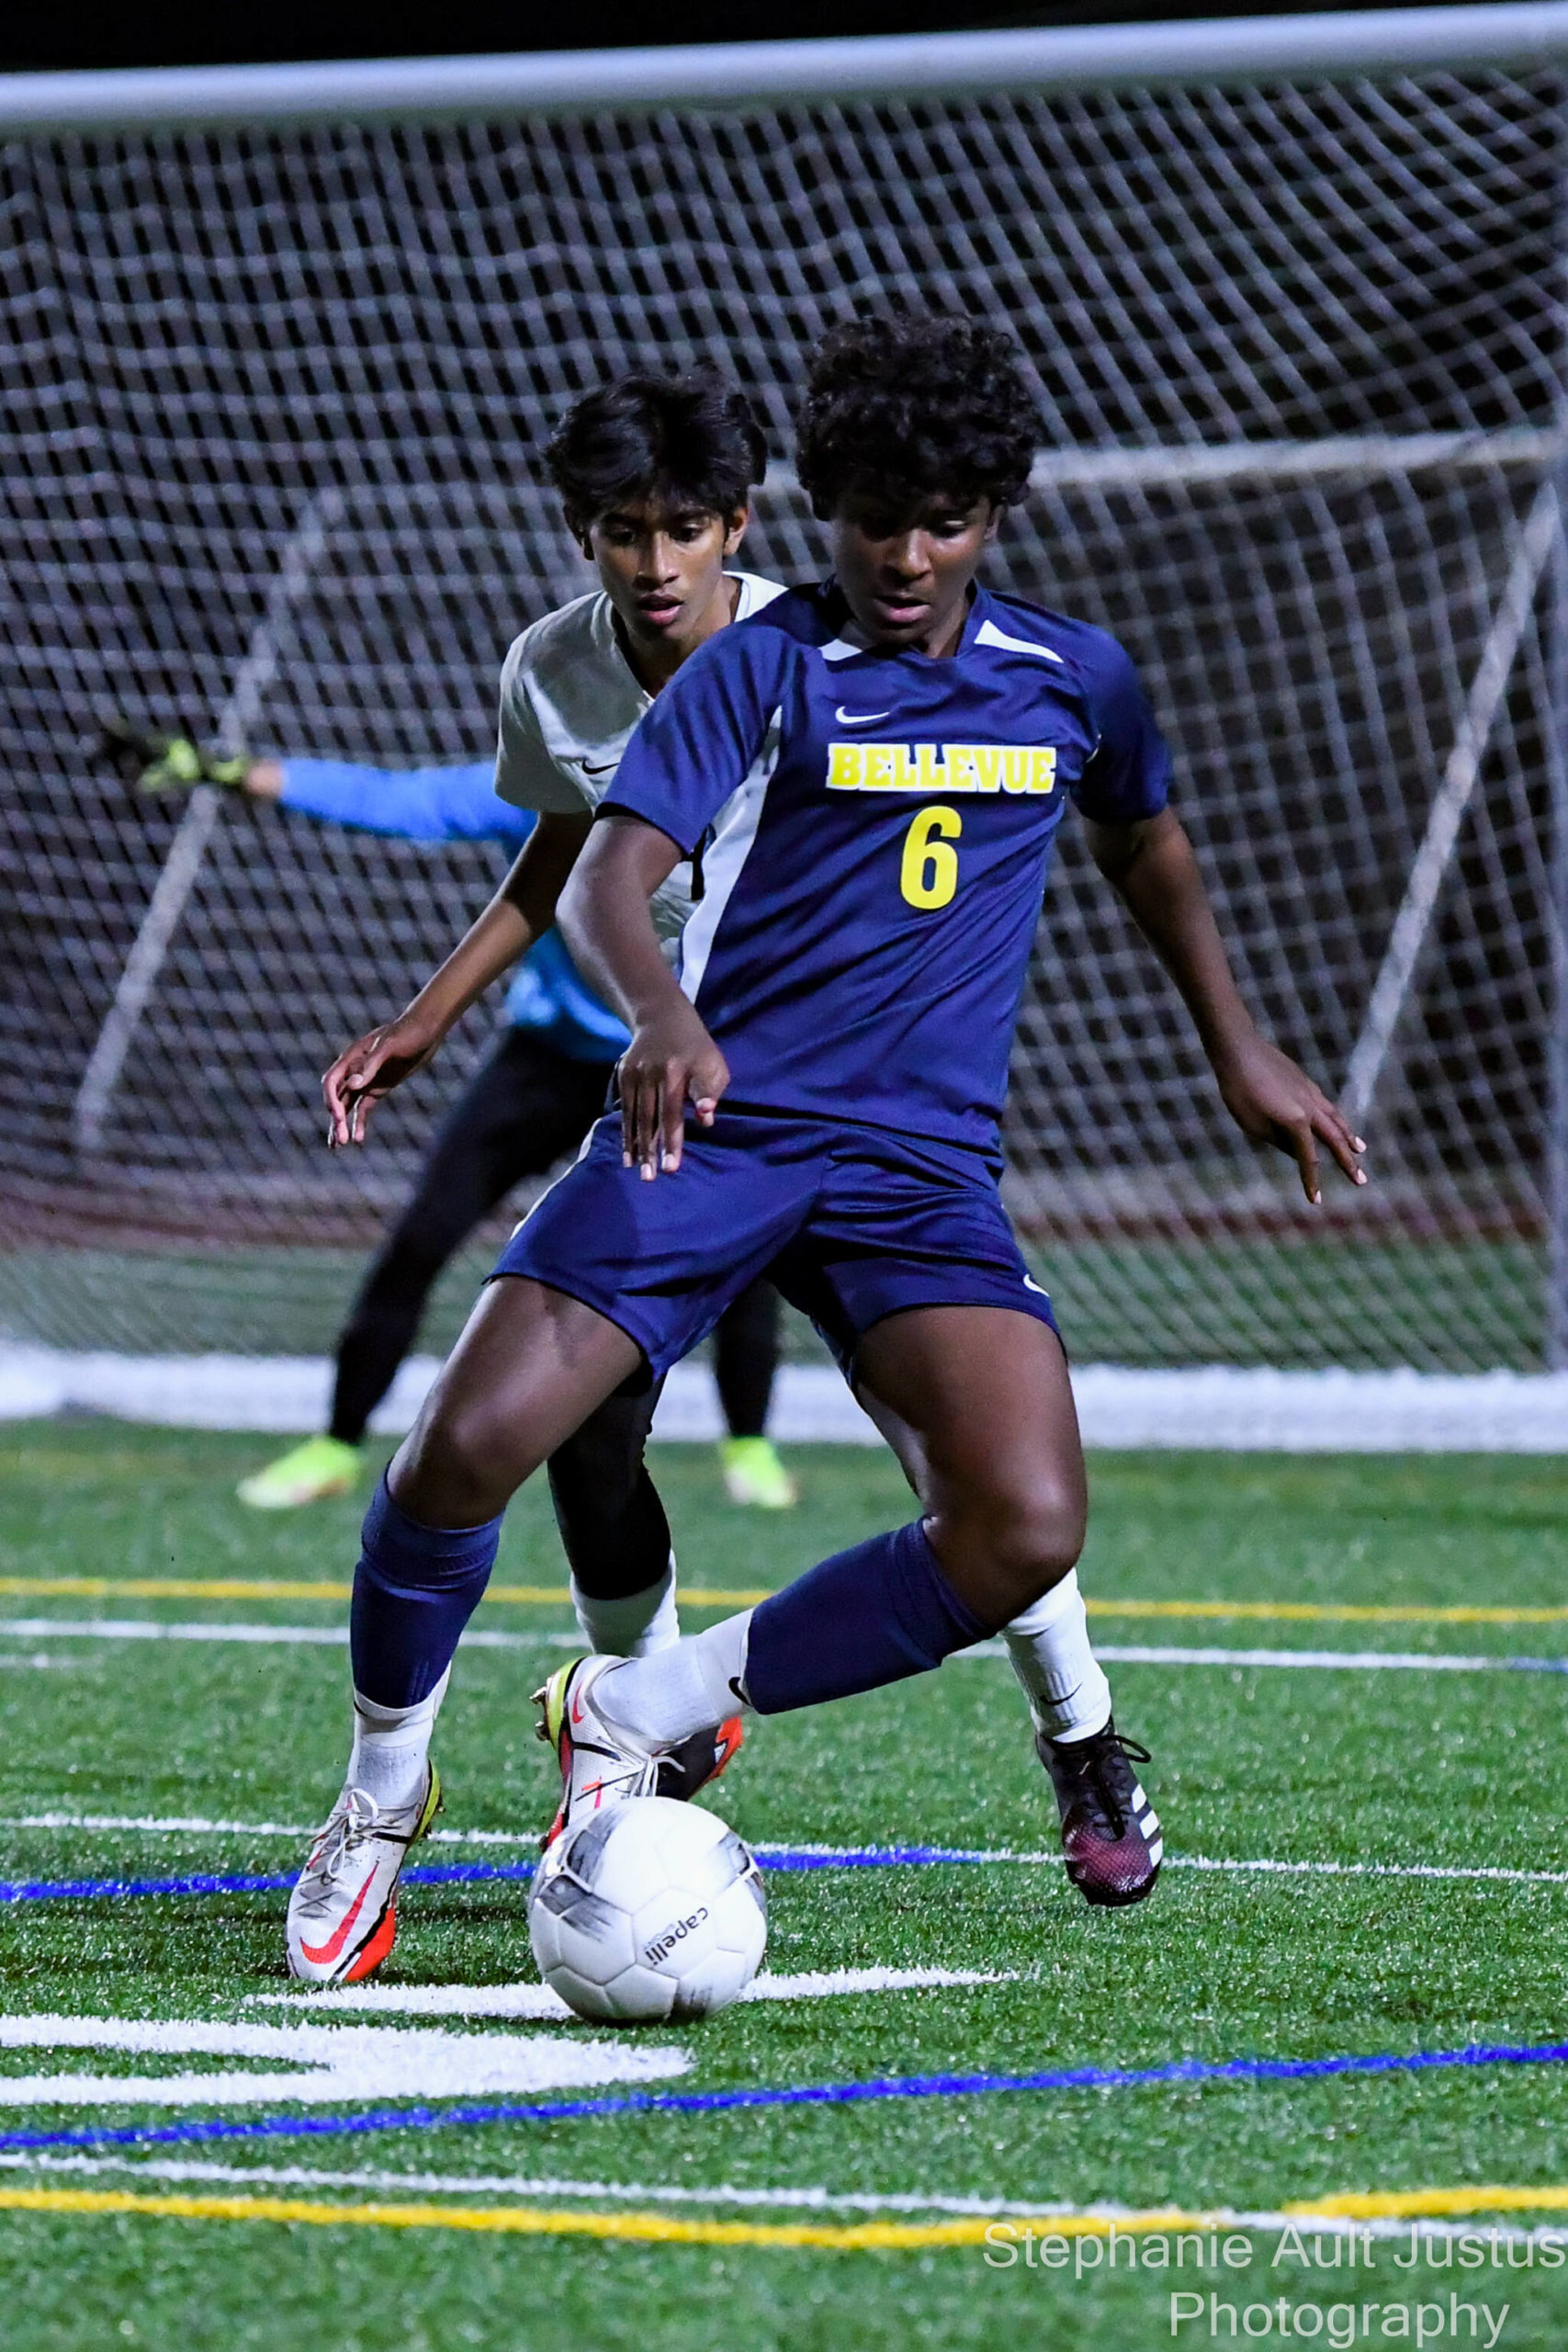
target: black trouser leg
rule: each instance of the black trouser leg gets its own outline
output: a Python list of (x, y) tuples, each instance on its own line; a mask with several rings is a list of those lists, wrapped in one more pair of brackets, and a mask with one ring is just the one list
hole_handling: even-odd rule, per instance
[(615, 1394), (548, 1459), (547, 1471), (558, 1530), (573, 1575), (584, 1593), (599, 1600), (620, 1599), (647, 1589), (664, 1576), (671, 1550), (671, 1534), (663, 1506), (647, 1468), (643, 1454), (661, 1382), (637, 1395)]
[(761, 1278), (738, 1296), (720, 1319), (714, 1333), (714, 1363), (718, 1394), (729, 1434), (736, 1437), (761, 1436), (764, 1431), (779, 1356), (779, 1295), (771, 1282)]
[(431, 1288), (446, 1263), (483, 1217), (524, 1178), (544, 1173), (578, 1141), (603, 1107), (606, 1072), (601, 1065), (572, 1061), (525, 1031), (508, 1029), (447, 1114), (429, 1151), (412, 1196), (368, 1270), (339, 1342), (331, 1434), (357, 1445), (375, 1408), (388, 1391), (413, 1339)]

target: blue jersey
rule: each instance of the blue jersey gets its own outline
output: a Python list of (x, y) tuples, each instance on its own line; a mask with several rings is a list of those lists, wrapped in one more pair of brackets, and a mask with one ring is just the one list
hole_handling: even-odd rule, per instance
[[(411, 770), (382, 770), (343, 761), (302, 758), (284, 761), (280, 805), (349, 827), (416, 841), (499, 841), (515, 854), (537, 821), (535, 813), (502, 801), (494, 788), (494, 762)], [(628, 1041), (628, 1033), (615, 1014), (591, 991), (571, 961), (558, 931), (552, 929), (523, 957), (508, 987), (505, 1015), (508, 1024), (538, 1035), (569, 1059), (608, 1064), (615, 1060)]]
[(853, 1121), (991, 1149), (1006, 1091), (1010, 1049), (1054, 839), (1068, 795), (1091, 817), (1115, 824), (1156, 814), (1168, 798), (1169, 759), (1125, 651), (1106, 633), (1011, 597), (977, 591), (953, 656), (863, 650), (841, 636), (847, 608), (833, 584), (786, 594), (752, 618), (717, 633), (683, 665), (643, 718), (602, 805), (637, 815), (699, 858), (704, 892), (682, 937), (681, 979), (731, 1067), (731, 1107)]

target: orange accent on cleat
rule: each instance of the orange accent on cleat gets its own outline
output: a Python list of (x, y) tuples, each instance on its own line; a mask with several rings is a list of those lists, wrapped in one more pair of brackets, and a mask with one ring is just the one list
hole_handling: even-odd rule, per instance
[(721, 1774), (743, 1745), (744, 1734), (739, 1716), (730, 1716), (714, 1729), (693, 1735), (660, 1757), (659, 1766), (658, 1793), (680, 1802), (687, 1801)]
[(361, 1907), (375, 1881), (377, 1871), (374, 1865), (349, 1909), (330, 1939), (319, 1947), (302, 1943), (300, 1948), (305, 1959), (314, 1964), (330, 1964), (338, 1959), (353, 1928)]
[(341, 1979), (346, 1984), (366, 1979), (379, 1967), (393, 1949), (396, 1932), (395, 1907), (389, 1904), (375, 1929)]

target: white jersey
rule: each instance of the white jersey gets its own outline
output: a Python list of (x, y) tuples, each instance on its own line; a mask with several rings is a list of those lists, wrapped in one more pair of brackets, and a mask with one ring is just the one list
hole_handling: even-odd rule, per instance
[[(510, 647), (502, 673), (495, 791), (511, 805), (551, 814), (592, 815), (610, 786), (634, 729), (653, 700), (636, 677), (620, 646), (608, 594), (599, 590), (574, 600), (532, 624)], [(651, 910), (656, 929), (665, 940), (678, 937), (693, 910), (691, 863), (682, 860), (652, 897)], [(783, 593), (779, 584), (745, 572), (727, 576), (738, 580), (739, 592), (733, 620), (744, 620)]]

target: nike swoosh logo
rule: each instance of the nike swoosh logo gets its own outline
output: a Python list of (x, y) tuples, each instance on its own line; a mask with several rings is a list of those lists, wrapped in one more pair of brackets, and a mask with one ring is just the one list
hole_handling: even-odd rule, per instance
[(1032, 1278), (1026, 1274), (1023, 1278), (1024, 1287), (1028, 1290), (1043, 1297), (1048, 1297), (1048, 1293)]
[(869, 724), (891, 716), (890, 711), (855, 714), (850, 713), (840, 706), (836, 708), (835, 717), (840, 723), (846, 725)]
[(584, 761), (581, 763), (585, 775), (594, 776), (615, 773), (618, 765), (618, 761), (597, 765)]
[(377, 1866), (373, 1864), (370, 1871), (348, 1912), (328, 1941), (320, 1947), (311, 1947), (301, 1942), (301, 1952), (311, 1964), (329, 1964), (339, 1957), (376, 1877)]

